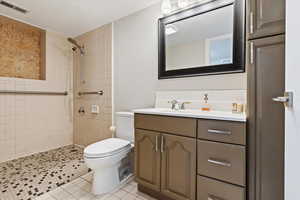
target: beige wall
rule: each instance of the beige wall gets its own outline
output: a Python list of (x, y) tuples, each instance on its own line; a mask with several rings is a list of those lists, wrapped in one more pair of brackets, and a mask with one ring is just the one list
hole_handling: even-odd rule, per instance
[(114, 95), (116, 111), (127, 110), (144, 107), (154, 106), (155, 95), (155, 91), (174, 90), (246, 90), (246, 73), (223, 75), (202, 76), (189, 78), (182, 78), (163, 80), (158, 80), (158, 39), (157, 20), (161, 16), (160, 5), (157, 4), (131, 15), (114, 22), (114, 72), (115, 90)]
[[(75, 144), (86, 145), (111, 137), (109, 129), (112, 123), (112, 91), (112, 49), (112, 26), (109, 24), (90, 32), (84, 34), (76, 38), (80, 44), (84, 44), (86, 54), (81, 57), (77, 51), (74, 58), (75, 68), (75, 79), (74, 83), (75, 87), (74, 116), (74, 140)], [(103, 89), (104, 93), (104, 96), (92, 95), (84, 96), (80, 97), (77, 95), (79, 91), (98, 91)], [(91, 114), (91, 105), (99, 105), (100, 109), (100, 114)], [(85, 110), (85, 114), (79, 114), (78, 111), (81, 106), (83, 106)]]
[(0, 162), (8, 160), (38, 152), (44, 151), (66, 145), (72, 144), (73, 140), (72, 111), (72, 99), (73, 95), (72, 86), (72, 68), (73, 64), (71, 48), (66, 39), (66, 38), (53, 33), (47, 32), (46, 35), (46, 81), (9, 78), (0, 78), (0, 90), (26, 90), (49, 91), (69, 91), (70, 96), (56, 96), (16, 95), (6, 95), (0, 94)]

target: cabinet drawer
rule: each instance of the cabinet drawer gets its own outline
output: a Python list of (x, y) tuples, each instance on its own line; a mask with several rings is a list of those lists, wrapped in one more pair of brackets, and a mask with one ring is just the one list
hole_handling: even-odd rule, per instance
[(242, 187), (236, 186), (218, 181), (208, 178), (200, 176), (198, 176), (197, 181), (197, 193), (198, 195), (197, 200), (225, 200), (245, 200), (245, 189)]
[(245, 145), (246, 143), (246, 123), (236, 122), (223, 121), (209, 120), (198, 120), (198, 138), (202, 139), (206, 139), (208, 140), (224, 142), (229, 143)]
[(196, 129), (197, 123), (196, 119), (185, 118), (171, 117), (163, 116), (151, 115), (135, 114), (135, 128), (150, 130), (162, 132), (171, 133), (178, 135), (186, 136), (191, 137), (196, 137)]
[(214, 178), (235, 184), (245, 186), (245, 148), (241, 146), (237, 145), (226, 144), (213, 142), (204, 141), (198, 140), (197, 144), (198, 146), (198, 174)]

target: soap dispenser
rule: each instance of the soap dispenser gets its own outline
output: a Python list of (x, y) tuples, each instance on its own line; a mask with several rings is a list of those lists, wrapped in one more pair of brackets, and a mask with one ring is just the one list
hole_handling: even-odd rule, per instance
[(208, 94), (205, 94), (204, 96), (204, 100), (205, 102), (202, 108), (202, 111), (210, 111), (211, 109), (211, 107), (208, 103), (209, 98), (208, 100)]

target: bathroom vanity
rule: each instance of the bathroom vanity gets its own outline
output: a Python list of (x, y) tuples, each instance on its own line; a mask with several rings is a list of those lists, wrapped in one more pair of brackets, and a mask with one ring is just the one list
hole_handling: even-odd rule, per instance
[(139, 191), (146, 193), (159, 199), (186, 200), (246, 200), (246, 117), (242, 114), (236, 114), (210, 111), (212, 112), (190, 111), (169, 111), (166, 109), (144, 109), (135, 111), (135, 173)]

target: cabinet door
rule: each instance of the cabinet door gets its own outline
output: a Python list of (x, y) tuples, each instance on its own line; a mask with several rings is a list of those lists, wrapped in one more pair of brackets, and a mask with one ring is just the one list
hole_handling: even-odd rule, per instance
[(285, 0), (250, 0), (249, 3), (249, 10), (248, 15), (250, 30), (249, 30), (251, 39), (274, 35), (284, 33), (285, 31)]
[(282, 35), (252, 41), (251, 45), (253, 54), (252, 59), (249, 59), (248, 68), (249, 84), (248, 101), (249, 107), (248, 111), (249, 117), (248, 116), (249, 155), (248, 160), (250, 165), (248, 166), (249, 172), (249, 181), (250, 197), (247, 199), (266, 200), (280, 200), (284, 199), (284, 134), (285, 128), (284, 124), (285, 118), (285, 108), (281, 103), (275, 102), (272, 99), (279, 96), (283, 96), (285, 89), (285, 47), (284, 36)]
[(156, 191), (160, 191), (160, 175), (161, 159), (161, 155), (159, 147), (160, 141), (160, 134), (155, 132), (136, 129), (135, 134), (135, 165), (136, 181), (140, 184), (148, 188)]
[(162, 160), (162, 166), (161, 191), (164, 195), (176, 200), (194, 200), (196, 195), (195, 196), (196, 184), (196, 140), (194, 139), (178, 136), (167, 135), (163, 134), (161, 139)]

